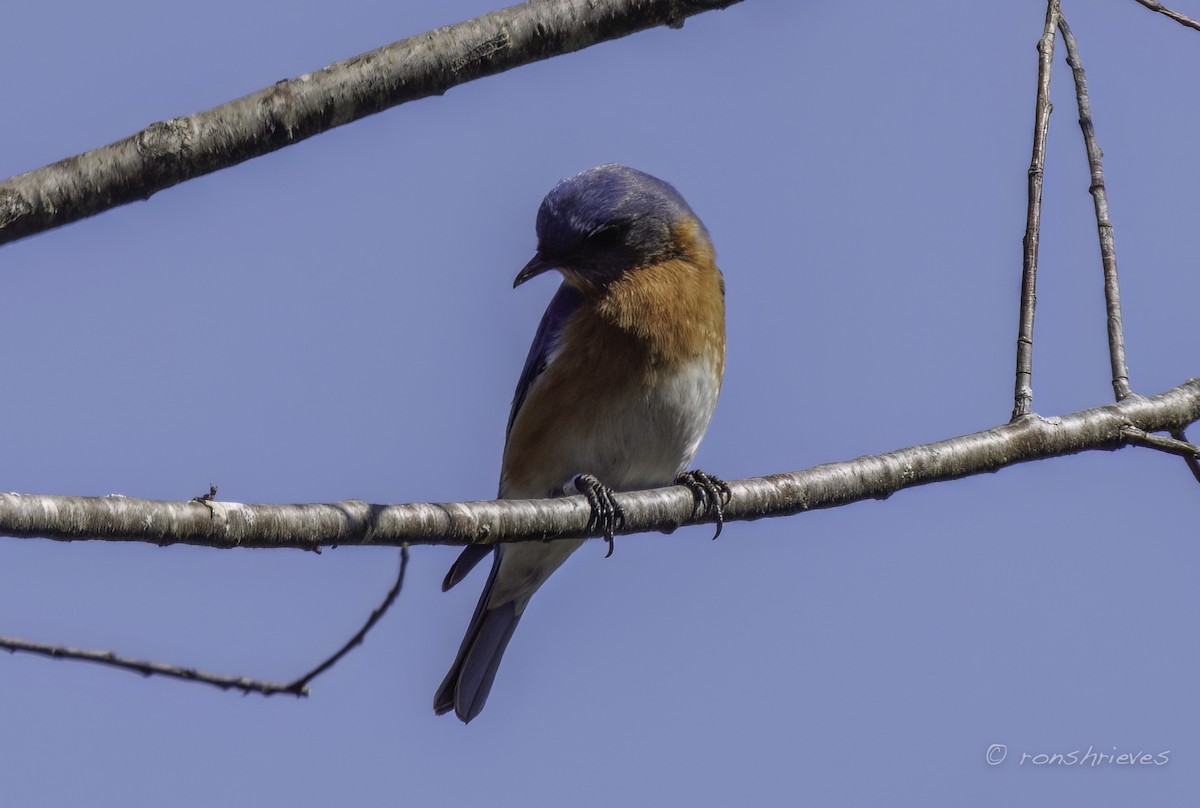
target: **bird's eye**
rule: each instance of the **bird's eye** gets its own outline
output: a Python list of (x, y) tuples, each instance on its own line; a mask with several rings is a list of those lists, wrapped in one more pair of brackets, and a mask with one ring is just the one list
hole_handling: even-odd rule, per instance
[(628, 226), (624, 224), (611, 224), (600, 228), (590, 234), (587, 239), (586, 245), (589, 250), (601, 250), (617, 246), (623, 242)]

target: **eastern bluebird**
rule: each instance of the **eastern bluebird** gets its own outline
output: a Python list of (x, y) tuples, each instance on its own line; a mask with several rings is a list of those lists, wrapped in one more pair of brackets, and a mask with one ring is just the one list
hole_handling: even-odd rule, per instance
[[(717, 401), (725, 362), (724, 284), (707, 230), (673, 186), (633, 168), (612, 164), (593, 168), (558, 183), (543, 200), (536, 219), (537, 252), (515, 278), (514, 287), (552, 268), (564, 276), (540, 323), (517, 386), (510, 415), (499, 486), (500, 498), (542, 498), (579, 492), (589, 495), (594, 519), (610, 540), (623, 515), (611, 498), (611, 491), (647, 489), (677, 482), (690, 486), (699, 504), (719, 517), (728, 489), (722, 481), (698, 471), (683, 473), (698, 448)], [(444, 579), (443, 591), (456, 584), (489, 552), (495, 552), (492, 569), (454, 663), (434, 697), (437, 714), (453, 711), (467, 723), (483, 709), (503, 653), (532, 595), (584, 540), (467, 546)]]

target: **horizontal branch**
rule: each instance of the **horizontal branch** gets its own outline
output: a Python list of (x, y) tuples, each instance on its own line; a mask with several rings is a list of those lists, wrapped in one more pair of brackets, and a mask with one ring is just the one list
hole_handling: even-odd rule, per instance
[(220, 106), (188, 116), (158, 122), (122, 140), (0, 182), (0, 244), (60, 226), (129, 202), (147, 199), (157, 191), (276, 150), (341, 125), (406, 102), (441, 94), (459, 84), (661, 25), (680, 27), (689, 15), (727, 7), (742, 0), (535, 0), (421, 34), (276, 84)]
[[(81, 497), (0, 493), (0, 535), (68, 540), (88, 539), (149, 542), (163, 545), (181, 543), (212, 547), (288, 547), (315, 550), (329, 545), (482, 544), (588, 536), (589, 507), (583, 496), (538, 500), (503, 500), (437, 504), (372, 505), (355, 499), (331, 504), (284, 505), (141, 500), (121, 496)], [(817, 466), (806, 470), (730, 482), (732, 497), (723, 514), (726, 522), (783, 516), (813, 509), (834, 507), (871, 498), (880, 499), (905, 488), (993, 471), (1023, 462), (1095, 450), (1113, 450), (1129, 443), (1127, 427), (1147, 432), (1175, 432), (1200, 419), (1200, 379), (1194, 379), (1154, 397), (1131, 395), (1117, 403), (1050, 419), (1031, 414), (988, 430), (879, 455)], [(671, 487), (616, 495), (625, 512), (624, 534), (666, 529), (712, 521), (695, 515), (693, 495), (686, 487)]]

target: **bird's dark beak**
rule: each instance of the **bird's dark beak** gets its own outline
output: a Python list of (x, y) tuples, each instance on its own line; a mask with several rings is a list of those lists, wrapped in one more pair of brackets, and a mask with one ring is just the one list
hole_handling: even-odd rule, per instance
[(554, 263), (549, 261), (539, 252), (530, 260), (518, 274), (514, 280), (513, 287), (515, 288), (532, 278), (545, 272), (555, 267)]

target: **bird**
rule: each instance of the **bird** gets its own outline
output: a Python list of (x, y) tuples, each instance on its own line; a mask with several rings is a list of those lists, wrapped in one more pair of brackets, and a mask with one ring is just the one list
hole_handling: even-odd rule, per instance
[[(610, 545), (625, 516), (611, 493), (679, 484), (689, 486), (699, 509), (716, 514), (719, 533), (729, 489), (722, 479), (698, 470), (686, 471), (708, 426), (723, 382), (725, 359), (725, 287), (708, 231), (677, 190), (665, 181), (624, 165), (603, 164), (561, 181), (544, 197), (536, 216), (537, 252), (515, 277), (513, 288), (554, 269), (563, 277), (542, 318), (518, 381), (509, 417), (499, 483), (499, 498), (539, 498), (583, 493), (593, 508), (590, 528), (603, 532)], [(454, 712), (464, 724), (477, 717), (485, 705), (502, 656), (533, 594), (585, 540), (468, 545), (443, 579), (443, 592), (457, 584), (490, 552), (493, 566), (453, 665), (434, 696), (436, 714)]]

